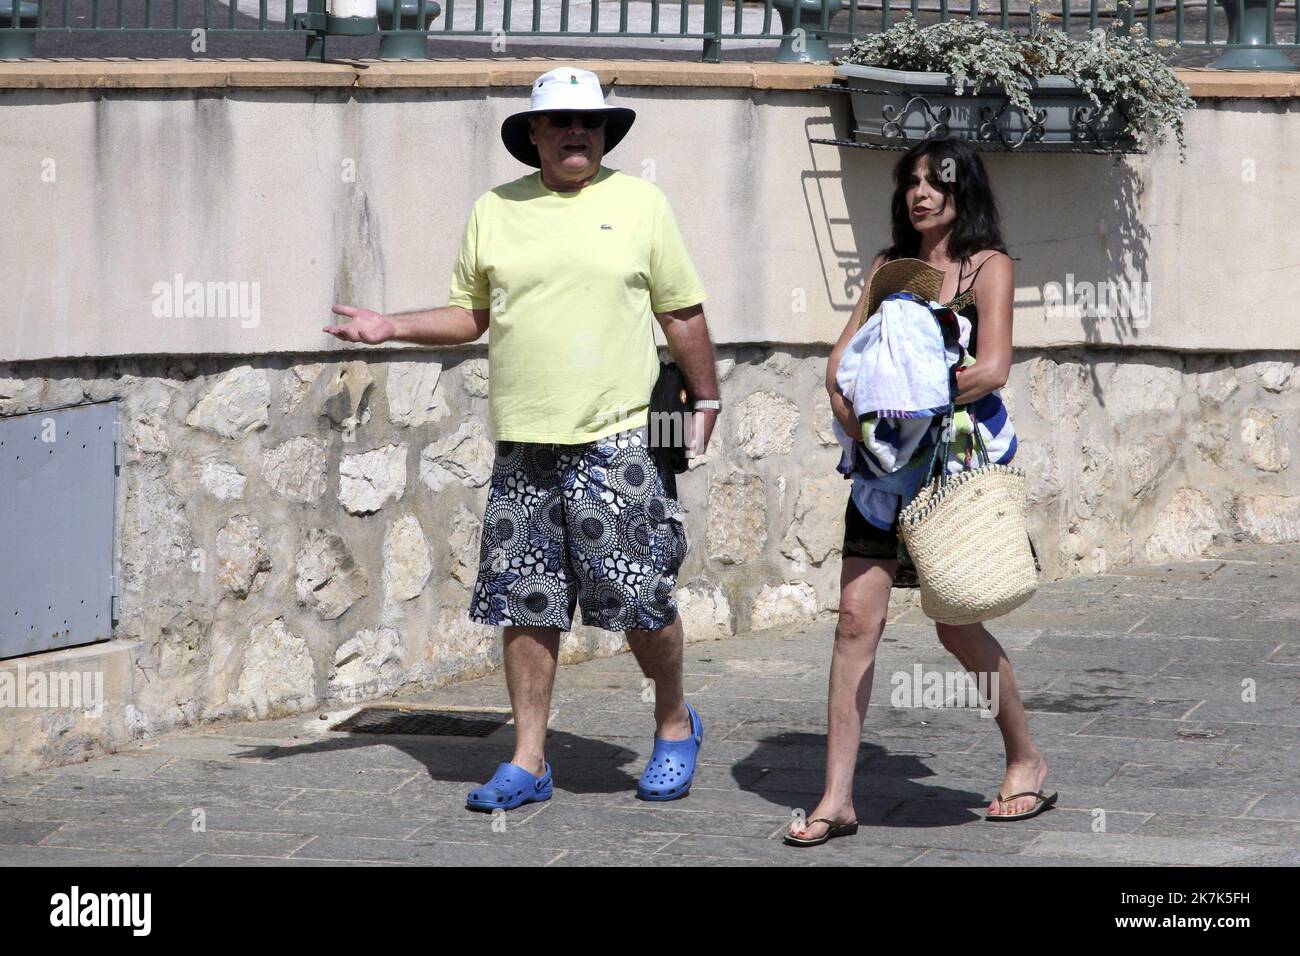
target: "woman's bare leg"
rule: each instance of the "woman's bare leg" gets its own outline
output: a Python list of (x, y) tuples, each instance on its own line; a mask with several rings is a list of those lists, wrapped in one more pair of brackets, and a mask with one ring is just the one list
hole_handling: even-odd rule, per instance
[[(1003, 736), (1006, 755), (1006, 770), (1000, 792), (1006, 794), (1039, 791), (1048, 773), (1048, 765), (1031, 738), (1026, 713), (1010, 661), (1000, 643), (979, 623), (964, 625), (935, 624), (939, 638), (944, 647), (958, 659), (966, 670), (975, 674), (978, 682), (997, 694), (995, 719)], [(1018, 813), (1032, 808), (1035, 801), (1028, 796), (1002, 804), (994, 798), (988, 810), (993, 815)]]
[[(807, 817), (808, 822), (821, 817), (845, 823), (856, 820), (853, 798), (853, 781), (863, 724), (870, 699), (877, 647), (884, 630), (891, 586), (899, 563), (896, 559), (877, 559), (845, 557), (842, 563), (840, 604), (829, 677), (828, 706), (827, 761), (824, 795)], [(801, 830), (791, 827), (792, 834), (801, 838), (817, 838), (829, 830), (825, 823), (808, 824)]]

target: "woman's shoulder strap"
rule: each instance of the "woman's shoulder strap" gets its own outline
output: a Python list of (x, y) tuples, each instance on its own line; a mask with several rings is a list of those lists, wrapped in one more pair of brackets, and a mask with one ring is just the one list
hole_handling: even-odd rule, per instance
[[(993, 250), (991, 254), (987, 255), (970, 276), (971, 282), (967, 289), (972, 288), (979, 273), (988, 262), (1000, 254), (1006, 255), (999, 250)], [(959, 275), (958, 284), (960, 292), (960, 287), (962, 276), (961, 270), (969, 257), (962, 259), (962, 265), (959, 269)]]

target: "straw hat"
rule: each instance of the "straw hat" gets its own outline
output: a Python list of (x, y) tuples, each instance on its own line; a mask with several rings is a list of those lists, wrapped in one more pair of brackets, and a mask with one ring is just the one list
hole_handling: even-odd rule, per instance
[(942, 271), (918, 259), (906, 258), (887, 262), (877, 269), (871, 279), (867, 293), (867, 307), (862, 317), (862, 323), (877, 311), (884, 298), (893, 292), (906, 291), (915, 293), (928, 301), (938, 301), (941, 292), (944, 276)]
[(507, 150), (522, 163), (539, 169), (541, 164), (536, 145), (529, 138), (528, 117), (551, 111), (599, 112), (606, 114), (604, 155), (610, 153), (625, 136), (635, 120), (635, 112), (627, 107), (607, 107), (597, 74), (577, 68), (561, 67), (539, 76), (532, 85), (530, 109), (510, 115), (502, 124), (501, 135)]

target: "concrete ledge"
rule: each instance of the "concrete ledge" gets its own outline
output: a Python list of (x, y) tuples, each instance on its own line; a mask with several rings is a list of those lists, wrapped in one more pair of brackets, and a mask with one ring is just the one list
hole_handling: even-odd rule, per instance
[(1291, 98), (1300, 97), (1300, 72), (1258, 72), (1217, 70), (1207, 67), (1177, 69), (1178, 76), (1188, 85), (1193, 96), (1199, 98)]
[[(137, 721), (132, 717), (141, 702), (136, 663), (145, 649), (144, 643), (137, 640), (114, 640), (0, 661), (0, 683), (5, 689), (4, 706), (0, 706), (0, 781), (9, 775), (68, 764), (113, 752), (136, 735)], [(61, 697), (71, 690), (72, 700)], [(17, 692), (17, 700), (10, 699), (11, 692)]]
[(539, 57), (495, 60), (438, 60), (414, 61), (356, 60), (324, 63), (262, 59), (144, 60), (123, 58), (87, 59), (15, 60), (0, 62), (0, 89), (312, 88), (317, 87), (421, 88), (528, 87), (538, 74), (561, 62), (594, 71), (606, 85), (714, 87), (801, 90), (831, 80), (832, 66), (766, 63), (733, 63), (715, 64), (648, 61), (573, 60)]
[[(430, 88), (525, 87), (550, 64), (566, 63), (596, 72), (605, 85), (805, 90), (832, 79), (834, 68), (828, 65), (764, 63), (706, 63), (653, 61), (575, 60), (539, 57), (518, 59), (397, 61), (355, 60), (323, 63), (264, 59), (169, 59), (147, 60), (129, 58), (13, 60), (0, 62), (0, 89), (164, 89), (357, 87), (362, 88)], [(1197, 98), (1300, 98), (1300, 73), (1218, 71), (1206, 67), (1177, 70)]]

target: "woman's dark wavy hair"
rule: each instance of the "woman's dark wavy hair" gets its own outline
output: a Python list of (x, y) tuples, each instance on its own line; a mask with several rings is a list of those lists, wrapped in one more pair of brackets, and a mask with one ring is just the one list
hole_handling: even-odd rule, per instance
[[(1000, 230), (999, 215), (986, 170), (976, 149), (965, 141), (947, 137), (924, 140), (911, 147), (896, 164), (894, 171), (895, 188), (891, 203), (892, 245), (880, 251), (888, 259), (917, 257), (919, 253), (921, 235), (912, 226), (905, 196), (916, 160), (925, 156), (932, 179), (950, 202), (956, 203), (956, 214), (948, 241), (948, 253), (955, 258), (964, 258), (984, 249), (993, 249), (1006, 253)], [(951, 160), (952, 175), (946, 179), (942, 174), (947, 160)]]

